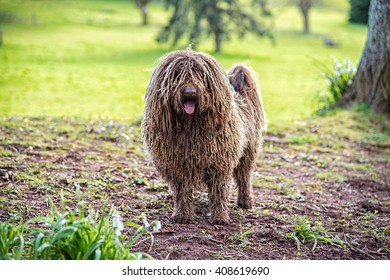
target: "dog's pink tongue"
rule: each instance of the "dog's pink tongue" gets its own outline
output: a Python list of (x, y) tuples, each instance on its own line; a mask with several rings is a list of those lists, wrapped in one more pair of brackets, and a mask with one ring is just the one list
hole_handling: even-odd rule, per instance
[(195, 102), (193, 101), (187, 101), (182, 105), (184, 105), (184, 109), (187, 114), (193, 114), (193, 113), (195, 109)]

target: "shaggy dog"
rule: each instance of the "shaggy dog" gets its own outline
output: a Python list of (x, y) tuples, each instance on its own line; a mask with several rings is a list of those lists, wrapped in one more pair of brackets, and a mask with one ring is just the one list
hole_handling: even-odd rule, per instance
[(265, 127), (265, 116), (255, 76), (249, 67), (243, 64), (235, 65), (227, 74), (219, 62), (207, 54), (190, 50), (170, 52), (160, 59), (151, 76), (145, 97), (146, 105), (142, 124), (144, 140), (154, 165), (173, 192), (174, 204), (173, 222), (182, 223), (189, 223), (194, 216), (193, 191), (207, 185), (212, 224), (229, 224), (228, 208), (229, 192), (232, 176), (238, 186), (238, 206), (245, 209), (249, 208), (253, 205), (251, 179), (257, 156), (262, 144), (261, 132)]

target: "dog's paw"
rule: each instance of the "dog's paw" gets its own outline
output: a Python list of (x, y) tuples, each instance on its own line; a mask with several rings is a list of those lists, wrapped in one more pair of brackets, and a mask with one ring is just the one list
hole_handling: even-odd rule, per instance
[(252, 207), (252, 203), (250, 202), (238, 202), (238, 207), (240, 207), (242, 209), (251, 209)]
[(253, 203), (251, 199), (239, 199), (237, 202), (238, 207), (240, 207), (242, 209), (251, 209), (253, 205)]
[(215, 225), (229, 225), (230, 223), (230, 219), (228, 215), (222, 215), (224, 216), (220, 215), (222, 216), (212, 217), (211, 219), (211, 223)]
[(172, 223), (185, 224), (189, 224), (191, 221), (192, 220), (191, 217), (189, 217), (181, 215), (176, 215), (174, 214), (170, 219), (170, 220)]

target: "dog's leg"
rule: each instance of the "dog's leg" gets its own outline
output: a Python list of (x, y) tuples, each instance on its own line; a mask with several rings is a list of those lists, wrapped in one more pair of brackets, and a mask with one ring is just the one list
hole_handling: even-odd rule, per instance
[(241, 159), (239, 165), (235, 169), (233, 173), (234, 178), (236, 182), (238, 189), (238, 194), (237, 203), (240, 208), (247, 209), (251, 208), (253, 206), (252, 189), (251, 183), (253, 167), (255, 163), (255, 160), (253, 156), (250, 152), (250, 149), (247, 149), (244, 154), (244, 155)]
[(208, 186), (209, 207), (211, 214), (211, 224), (227, 225), (230, 221), (228, 208), (229, 194), (229, 179), (228, 181), (229, 176), (227, 176), (218, 172), (214, 172), (207, 175), (206, 182)]
[(192, 219), (195, 215), (193, 204), (193, 192), (192, 188), (176, 182), (171, 185), (171, 190), (173, 191), (174, 203), (174, 211), (171, 220), (174, 223), (178, 223), (185, 224), (190, 223)]

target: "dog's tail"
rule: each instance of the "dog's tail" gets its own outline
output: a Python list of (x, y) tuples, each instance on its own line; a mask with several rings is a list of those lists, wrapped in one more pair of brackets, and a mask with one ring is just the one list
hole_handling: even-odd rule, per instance
[(261, 124), (262, 128), (265, 129), (267, 123), (262, 100), (260, 92), (257, 81), (257, 75), (250, 67), (243, 63), (234, 65), (232, 69), (228, 73), (229, 81), (233, 88), (244, 101), (249, 108), (245, 108), (252, 111), (252, 114), (255, 114), (256, 118)]

